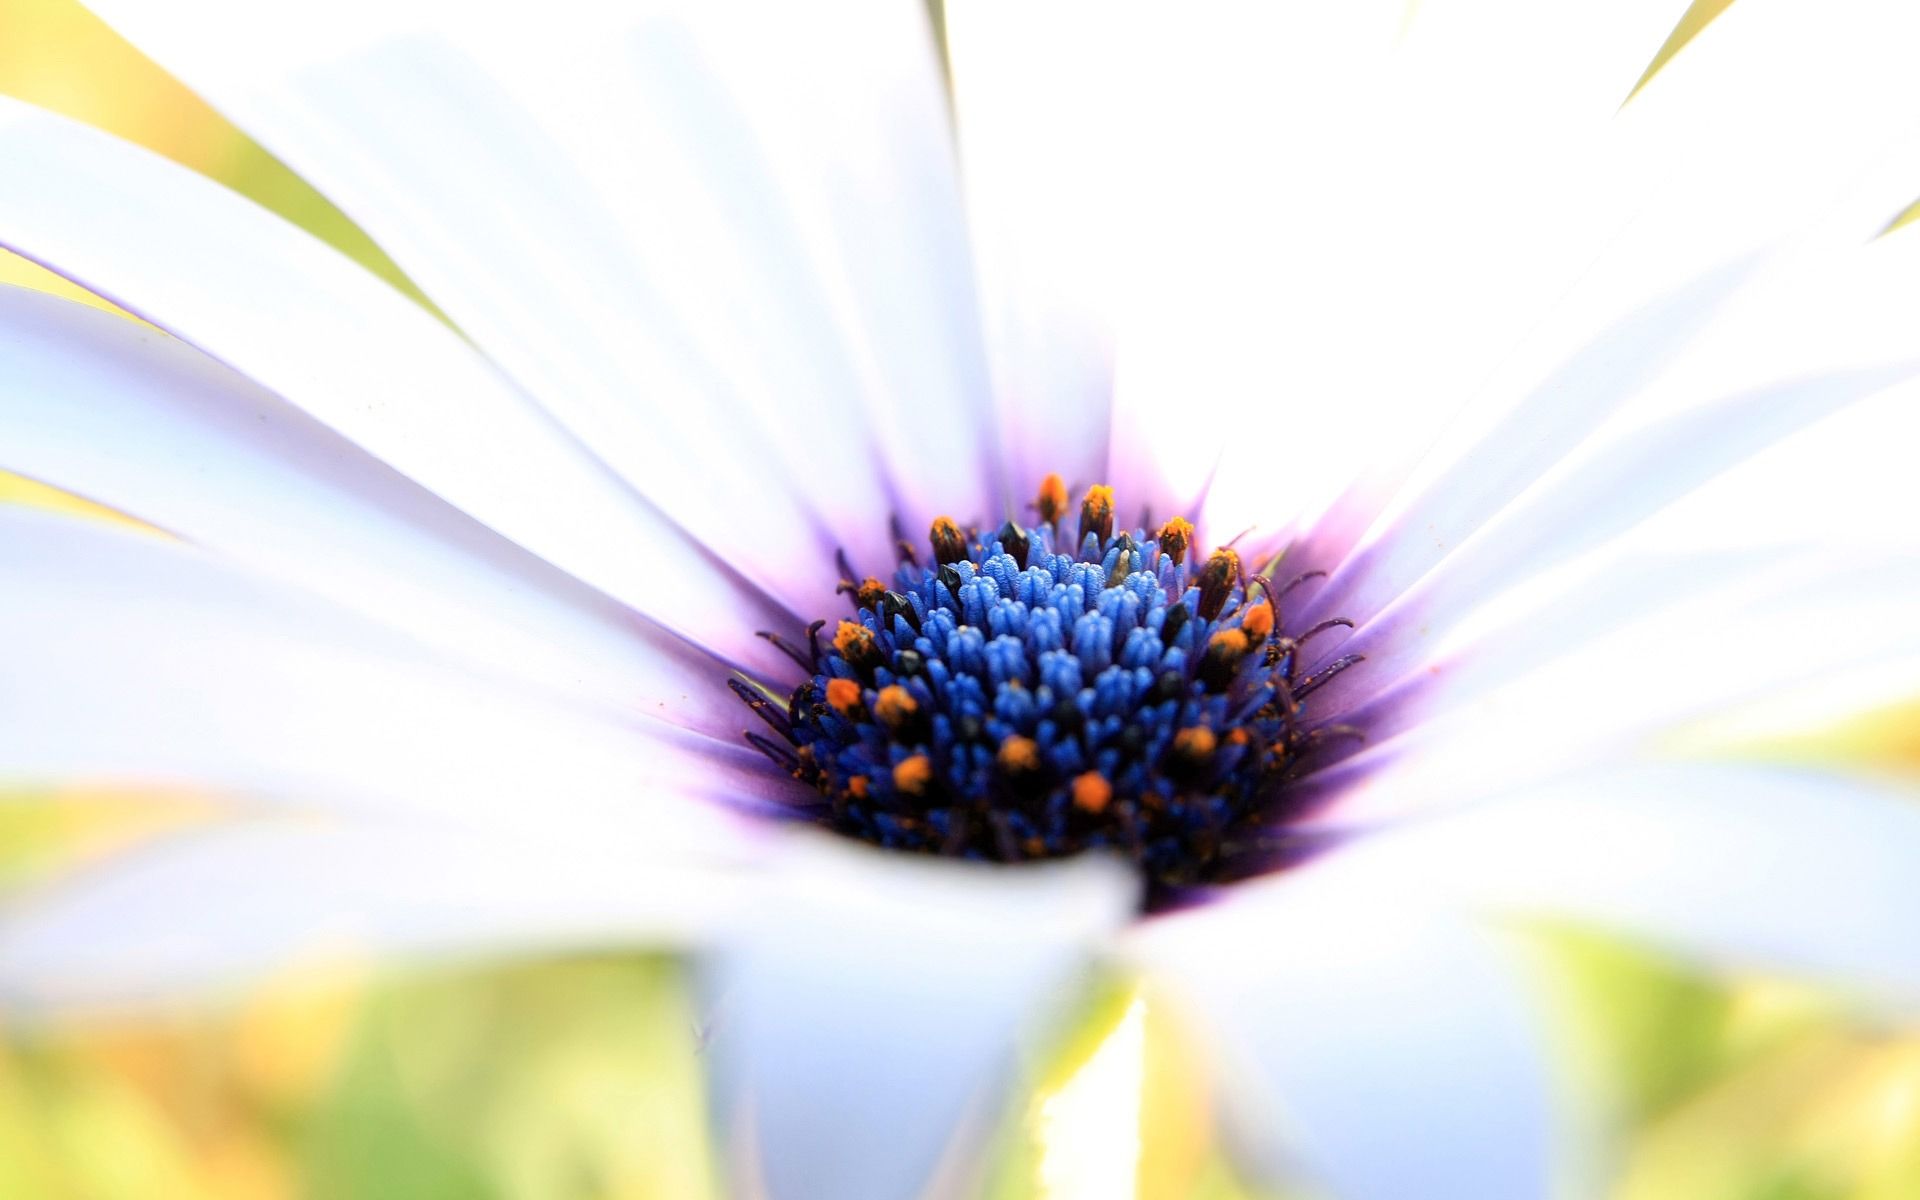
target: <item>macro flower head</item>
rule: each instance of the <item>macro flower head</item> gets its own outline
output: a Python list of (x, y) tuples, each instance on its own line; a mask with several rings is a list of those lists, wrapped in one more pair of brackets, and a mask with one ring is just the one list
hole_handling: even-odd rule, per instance
[(1544, 1195), (1559, 1138), (1551, 1034), (1513, 933), (1530, 919), (1595, 924), (1707, 963), (1813, 976), (1879, 1001), (1912, 998), (1920, 813), (1892, 783), (1741, 758), (1734, 747), (1910, 692), (1920, 651), (1911, 458), (1920, 337), (1920, 236), (1899, 219), (1920, 194), (1920, 16), (1895, 3), (1739, 0), (1702, 27), (1669, 0), (1090, 5), (918, 3), (555, 5), (536, 14), (415, 0), (295, 8), (227, 0), (98, 0), (90, 6), (336, 203), (417, 283), (431, 310), (297, 229), (181, 166), (24, 103), (0, 101), (0, 241), (138, 319), (14, 289), (0, 295), (0, 468), (105, 506), (136, 526), (0, 511), (0, 783), (121, 785), (211, 797), (218, 817), (8, 898), (0, 929), (0, 999), (18, 1014), (108, 1009), (217, 994), (327, 944), (413, 957), (662, 945), (700, 964), (719, 1143), (740, 1194), (885, 1198), (961, 1192), (1020, 1043), (1096, 968), (1136, 980), (1205, 1046), (1222, 1124), (1249, 1170), (1362, 1200)]

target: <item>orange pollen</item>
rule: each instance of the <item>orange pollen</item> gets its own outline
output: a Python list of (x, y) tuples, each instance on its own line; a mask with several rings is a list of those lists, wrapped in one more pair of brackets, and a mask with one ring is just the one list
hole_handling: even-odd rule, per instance
[(1109, 485), (1094, 485), (1088, 489), (1082, 502), (1080, 517), (1080, 535), (1083, 539), (1089, 531), (1095, 533), (1103, 543), (1111, 536), (1114, 516), (1114, 491)]
[(1190, 522), (1180, 517), (1173, 517), (1159, 530), (1158, 543), (1162, 552), (1172, 559), (1176, 565), (1183, 564), (1188, 550), (1191, 545), (1194, 530)]
[(858, 800), (866, 800), (869, 795), (869, 778), (865, 775), (854, 775), (848, 778), (847, 789), (849, 795)]
[(997, 752), (997, 760), (1002, 768), (1010, 772), (1021, 772), (1034, 770), (1039, 766), (1040, 760), (1038, 745), (1032, 739), (1019, 735), (1011, 735), (1003, 740)]
[(896, 789), (904, 793), (917, 795), (923, 792), (932, 780), (933, 769), (927, 755), (913, 755), (903, 760), (893, 768), (893, 781)]
[(1203, 576), (1219, 576), (1229, 585), (1238, 581), (1240, 574), (1240, 563), (1237, 553), (1229, 548), (1221, 548), (1211, 554), (1203, 570)]
[(903, 724), (918, 711), (918, 703), (905, 687), (896, 684), (879, 689), (874, 708), (876, 718), (890, 728), (896, 728)]
[(949, 517), (941, 516), (933, 521), (930, 531), (930, 540), (936, 561), (943, 566), (967, 558), (966, 540), (958, 524)]
[(1098, 814), (1108, 806), (1112, 797), (1112, 786), (1103, 774), (1097, 771), (1089, 771), (1075, 777), (1071, 785), (1072, 802), (1078, 809), (1093, 814)]
[(841, 678), (833, 678), (828, 681), (826, 688), (826, 698), (830, 707), (843, 715), (849, 715), (860, 706), (862, 699), (862, 690), (859, 684), (853, 680)]
[(1240, 628), (1255, 642), (1262, 642), (1271, 635), (1274, 625), (1274, 613), (1270, 602), (1265, 599), (1247, 609), (1242, 616)]
[(1199, 590), (1198, 615), (1207, 620), (1212, 620), (1219, 616), (1231, 591), (1240, 580), (1240, 560), (1233, 550), (1223, 548), (1214, 552), (1202, 569), (1196, 583)]
[(878, 659), (878, 650), (872, 632), (864, 626), (854, 622), (842, 620), (838, 624), (833, 641), (834, 648), (844, 658), (857, 667), (870, 664)]
[(855, 592), (856, 603), (862, 608), (876, 609), (887, 589), (877, 578), (867, 577), (858, 586)]
[(1228, 654), (1237, 659), (1250, 651), (1251, 644), (1246, 633), (1241, 629), (1222, 629), (1212, 634), (1208, 643), (1209, 653), (1217, 650), (1224, 654)]
[(1205, 727), (1196, 726), (1182, 729), (1176, 733), (1173, 743), (1173, 748), (1175, 752), (1185, 758), (1198, 761), (1210, 757), (1216, 749), (1217, 741), (1213, 732)]
[(1068, 496), (1066, 484), (1058, 474), (1048, 474), (1042, 480), (1034, 506), (1043, 524), (1053, 525), (1066, 509)]

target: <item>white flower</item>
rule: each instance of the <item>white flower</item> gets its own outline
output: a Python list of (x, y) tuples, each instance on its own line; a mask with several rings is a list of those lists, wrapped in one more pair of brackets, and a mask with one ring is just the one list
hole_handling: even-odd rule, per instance
[[(1920, 190), (1911, 5), (1740, 0), (1622, 107), (1680, 12), (1665, 0), (1549, 5), (1510, 0), (1134, 8), (949, 1), (954, 122), (918, 4), (554, 6), (533, 13), (407, 0), (294, 8), (231, 0), (97, 0), (117, 26), (345, 208), (443, 308), (458, 334), (315, 241), (186, 170), (18, 103), (0, 108), (0, 242), (119, 302), (173, 336), (30, 292), (0, 294), (0, 465), (137, 516), (164, 538), (25, 512), (0, 513), (0, 783), (79, 779), (188, 787), (233, 800), (233, 816), (8, 903), (0, 985), (15, 1010), (125, 1003), (243, 979), (321, 941), (440, 954), (641, 941), (700, 953), (720, 996), (711, 1050), (729, 1146), (774, 1197), (897, 1197), (917, 1190), (1007, 1066), (1012, 1037), (1090, 960), (1121, 963), (1206, 1023), (1236, 1138), (1255, 1162), (1357, 1198), (1539, 1196), (1549, 1176), (1552, 1106), (1542, 1024), (1503, 923), (1540, 914), (1599, 923), (1717, 963), (1814, 974), (1880, 997), (1914, 994), (1920, 812), (1884, 784), (1683, 757), (1671, 733), (1710, 715), (1760, 729), (1864, 706), (1916, 679), (1914, 400), (1920, 243), (1884, 227)], [(771, 818), (808, 795), (744, 743), (730, 673), (792, 688), (797, 668), (757, 634), (848, 611), (835, 554), (884, 572), (895, 536), (946, 512), (991, 529), (1047, 471), (1198, 525), (1201, 543), (1284, 549), (1282, 575), (1327, 570), (1281, 601), (1283, 634), (1343, 616), (1280, 672), (1357, 660), (1308, 701), (1308, 726), (1355, 725), (1362, 740), (1310, 747), (1271, 831), (1306, 861), (1139, 922), (1131, 874), (1105, 857), (1011, 870), (874, 852)]]

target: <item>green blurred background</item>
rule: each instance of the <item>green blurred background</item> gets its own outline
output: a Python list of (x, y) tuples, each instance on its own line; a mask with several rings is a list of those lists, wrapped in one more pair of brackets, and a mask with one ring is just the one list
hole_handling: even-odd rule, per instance
[[(691, 1200), (716, 1194), (716, 1165), (705, 1131), (694, 1017), (679, 964), (638, 955), (395, 973), (346, 962), (312, 963), (270, 982), (238, 1008), (103, 1027), (0, 1029), (0, 1198), (638, 1197)], [(1605, 1169), (1612, 1200), (1893, 1200), (1920, 1196), (1920, 1035), (1869, 1023), (1831, 998), (1773, 981), (1705, 979), (1631, 948), (1568, 930), (1536, 930), (1542, 984), (1563, 1012), (1569, 1105), (1617, 1136), (1566, 1152), (1569, 1183)], [(297, 178), (68, 0), (0, 0), (0, 89), (103, 127), (200, 170), (314, 232), (404, 288), (407, 282), (362, 233)], [(1205, 1091), (1177, 1032), (1146, 1013), (1140, 1103), (1109, 1103), (1094, 1114), (1095, 1141), (1065, 1148), (1044, 1138), (1062, 1104), (1079, 1103), (1072, 1081), (1129, 1008), (1125, 990), (1110, 991), (1035, 1075), (1035, 1088), (1004, 1129), (988, 1189), (999, 1200), (1043, 1195), (1118, 1200), (1066, 1154), (1123, 1155), (1139, 1135), (1138, 1194), (1158, 1200), (1247, 1198), (1208, 1140)], [(63, 794), (0, 797), (0, 888), (14, 888), (203, 814), (189, 797)], [(1920, 710), (1901, 709), (1768, 753), (1859, 762), (1905, 773), (1920, 767)], [(0, 280), (100, 303), (27, 262), (0, 253)], [(90, 509), (19, 479), (0, 476), (0, 501)], [(1701, 0), (1664, 51), (1663, 59), (1730, 0)]]

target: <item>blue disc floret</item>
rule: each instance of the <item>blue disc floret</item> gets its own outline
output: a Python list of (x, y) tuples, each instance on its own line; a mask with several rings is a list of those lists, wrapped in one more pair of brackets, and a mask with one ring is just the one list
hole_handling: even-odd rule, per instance
[(1308, 728), (1305, 691), (1320, 682), (1295, 677), (1298, 644), (1284, 633), (1269, 577), (1248, 574), (1230, 547), (1197, 558), (1194, 525), (1176, 516), (1155, 529), (1116, 529), (1113, 491), (1090, 487), (1072, 524), (1062, 483), (1050, 475), (1033, 507), (1041, 519), (1030, 527), (1007, 522), (989, 533), (942, 516), (930, 528), (931, 560), (923, 564), (906, 541), (890, 585), (873, 578), (841, 582), (853, 609), (822, 643), (823, 622), (809, 630), (811, 653), (786, 648), (811, 673), (787, 694), (736, 680), (735, 689), (779, 735), (750, 739), (810, 790), (795, 802), (794, 814), (884, 848), (996, 861), (1054, 858), (1100, 847), (1132, 858), (1158, 893), (1229, 880), (1266, 867), (1284, 848), (1285, 789), (1327, 730)]

